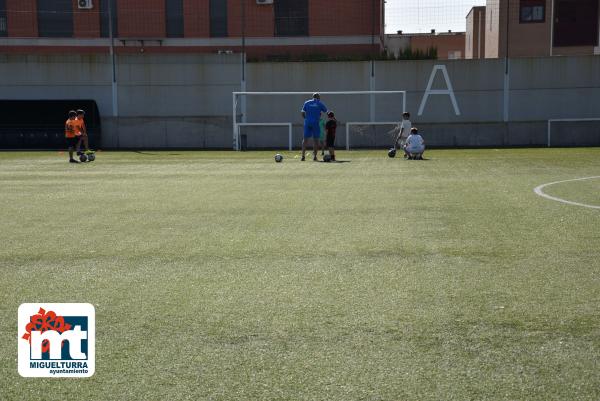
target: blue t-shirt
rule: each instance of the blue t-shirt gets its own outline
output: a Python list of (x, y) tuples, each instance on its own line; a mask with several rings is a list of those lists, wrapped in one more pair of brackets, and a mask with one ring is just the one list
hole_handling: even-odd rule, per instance
[(320, 100), (312, 99), (305, 102), (301, 111), (305, 112), (305, 121), (309, 123), (317, 123), (320, 119), (321, 112), (327, 113), (327, 108)]

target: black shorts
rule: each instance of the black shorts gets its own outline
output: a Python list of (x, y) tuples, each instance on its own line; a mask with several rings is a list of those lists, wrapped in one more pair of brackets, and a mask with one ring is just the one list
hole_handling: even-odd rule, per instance
[(66, 139), (67, 147), (72, 148), (76, 147), (80, 137), (76, 137), (78, 136), (70, 138), (68, 136)]
[(326, 138), (326, 143), (327, 147), (334, 147), (335, 139), (335, 134), (327, 133)]

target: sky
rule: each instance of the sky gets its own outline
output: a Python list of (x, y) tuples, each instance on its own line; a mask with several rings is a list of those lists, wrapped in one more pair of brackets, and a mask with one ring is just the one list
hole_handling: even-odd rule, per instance
[(386, 6), (385, 10), (386, 16), (386, 33), (394, 33), (400, 29), (405, 33), (415, 33), (430, 32), (431, 29), (436, 29), (437, 32), (452, 30), (458, 32), (463, 32), (466, 28), (465, 18), (470, 9), (474, 6), (485, 5), (486, 0), (386, 0)]

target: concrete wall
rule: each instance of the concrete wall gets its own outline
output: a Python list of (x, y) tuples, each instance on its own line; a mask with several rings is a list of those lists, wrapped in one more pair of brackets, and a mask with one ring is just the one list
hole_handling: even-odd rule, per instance
[[(407, 90), (406, 109), (431, 146), (509, 146), (546, 145), (547, 119), (600, 117), (600, 55), (578, 57), (522, 58), (510, 60), (508, 121), (504, 121), (504, 61), (496, 59), (441, 61), (381, 61), (374, 64), (375, 77), (371, 80), (371, 64), (367, 62), (311, 63), (251, 63), (247, 65), (247, 91), (326, 91)], [(241, 67), (239, 55), (156, 55), (143, 54), (118, 57), (118, 116), (112, 116), (111, 61), (108, 56), (88, 55), (52, 56), (0, 55), (0, 99), (94, 99), (98, 103), (103, 125), (103, 147), (140, 148), (230, 148), (232, 144), (232, 91), (240, 90)], [(368, 95), (337, 96), (324, 94), (323, 100), (341, 122), (370, 120), (372, 109), (376, 121), (398, 121), (404, 108), (401, 95), (378, 95), (373, 97), (373, 109)], [(301, 105), (308, 95), (288, 95), (276, 97), (247, 97), (246, 122), (292, 122), (294, 126), (294, 144), (299, 145), (302, 135)], [(562, 144), (600, 144), (599, 123), (555, 124)], [(419, 111), (432, 71), (439, 65), (444, 66), (453, 87), (459, 111), (457, 116), (448, 95), (431, 95), (419, 116)], [(287, 131), (283, 128), (245, 127), (249, 147), (283, 147), (287, 145)], [(391, 126), (354, 128), (351, 133), (351, 146), (388, 146)], [(433, 81), (432, 89), (447, 89), (441, 69)], [(338, 146), (345, 146), (345, 126), (341, 125)], [(241, 121), (243, 108), (239, 105), (237, 118)], [(62, 122), (65, 116), (56, 116)]]
[[(118, 117), (113, 117), (112, 94), (112, 64), (109, 55), (72, 55), (56, 56), (0, 55), (0, 98), (5, 99), (92, 99), (97, 102), (102, 119), (103, 131), (102, 147), (231, 147), (231, 92), (240, 89), (240, 55), (183, 55), (169, 56), (148, 54), (132, 56), (119, 56), (117, 60), (118, 96)], [(65, 116), (56, 116), (61, 122)]]
[(0, 55), (0, 97), (4, 99), (25, 100), (66, 99), (95, 99), (102, 114), (107, 116), (111, 109), (111, 68), (110, 59), (104, 55), (66, 55), (56, 56), (34, 55)]

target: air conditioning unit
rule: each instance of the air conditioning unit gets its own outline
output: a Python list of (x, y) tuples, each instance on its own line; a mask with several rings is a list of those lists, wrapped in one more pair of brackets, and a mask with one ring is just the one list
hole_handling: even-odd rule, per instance
[(93, 7), (93, 5), (92, 0), (78, 0), (78, 8), (81, 9), (92, 9)]
[(256, 3), (260, 5), (274, 4), (273, 3), (273, 1), (275, 0), (256, 0)]

